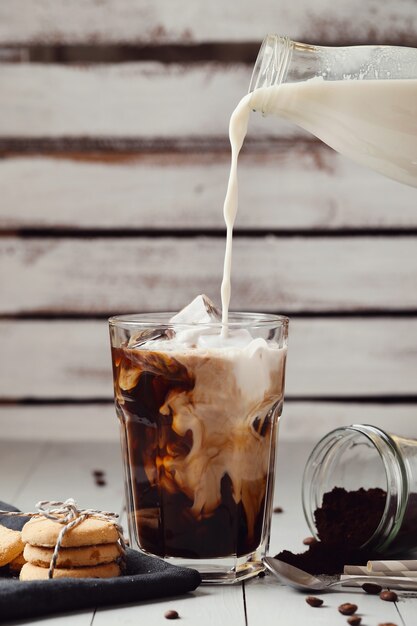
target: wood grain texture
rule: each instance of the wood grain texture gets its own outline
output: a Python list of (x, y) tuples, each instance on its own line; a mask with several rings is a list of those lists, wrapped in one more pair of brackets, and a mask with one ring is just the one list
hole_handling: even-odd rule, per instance
[(336, 428), (352, 424), (369, 424), (374, 425), (386, 431), (409, 437), (417, 438), (417, 406), (413, 404), (400, 404), (348, 402), (310, 402), (288, 401), (284, 406), (283, 416), (280, 425), (280, 439), (284, 441), (298, 441), (307, 440), (316, 442), (327, 433)]
[(174, 3), (130, 0), (72, 0), (70, 4), (64, 0), (17, 0), (0, 6), (0, 43), (8, 43), (135, 43), (148, 43), (154, 45), (164, 43), (188, 44), (198, 42), (225, 41), (259, 41), (269, 32), (279, 31), (301, 41), (314, 42), (324, 42), (405, 41), (412, 40), (417, 28), (417, 17), (413, 0), (405, 0), (395, 3), (382, 4), (376, 0), (341, 2), (336, 3), (331, 0), (317, 0), (313, 3), (303, 0), (294, 3), (278, 4), (273, 0), (261, 0), (255, 4), (249, 1), (225, 4), (219, 0), (209, 2), (180, 0)]
[(112, 626), (116, 623), (120, 626), (131, 626), (138, 623), (151, 626), (165, 623), (164, 614), (167, 610), (174, 609), (178, 612), (182, 622), (193, 624), (197, 623), (201, 626), (228, 626), (232, 624), (238, 626), (246, 626), (242, 589), (241, 585), (228, 586), (210, 585), (204, 585), (193, 592), (172, 598), (142, 602), (138, 605), (125, 606), (117, 609), (117, 613), (106, 608), (97, 610), (91, 626)]
[(119, 437), (118, 422), (113, 404), (90, 404), (73, 405), (48, 404), (40, 405), (0, 405), (0, 429), (2, 439), (7, 439), (37, 441), (90, 441), (94, 442), (109, 441), (118, 441)]
[[(361, 590), (357, 591), (348, 590), (341, 593), (329, 593), (325, 595), (325, 602), (323, 607), (313, 609), (306, 603), (304, 595), (279, 583), (270, 576), (264, 579), (251, 581), (245, 584), (246, 601), (248, 620), (248, 625), (261, 626), (274, 626), (277, 622), (277, 614), (282, 623), (291, 626), (297, 626), (302, 623), (311, 626), (332, 626), (335, 622), (347, 624), (338, 611), (338, 606), (344, 602), (350, 602), (358, 605), (360, 615), (366, 616), (367, 623), (374, 624), (390, 623), (394, 624), (401, 623), (395, 604), (381, 601), (379, 597), (366, 594)], [(304, 551), (300, 540), (299, 551)], [(301, 521), (298, 517), (298, 527), (301, 528)]]
[[(71, 405), (50, 404), (30, 405), (0, 405), (0, 427), (2, 439), (8, 439), (37, 442), (50, 441), (90, 441), (95, 443), (103, 441), (119, 441), (118, 423), (113, 404), (80, 404)], [(280, 425), (280, 441), (288, 442), (306, 440), (314, 443), (331, 430), (338, 427), (356, 423), (372, 424), (389, 432), (417, 438), (417, 404), (338, 402), (289, 401), (284, 402), (284, 410)]]
[(411, 592), (403, 592), (397, 605), (404, 624), (407, 626), (413, 626), (416, 619), (417, 609), (416, 604), (416, 594)]
[[(175, 64), (169, 65), (153, 62), (83, 67), (33, 64), (0, 64), (0, 136), (21, 138), (94, 137), (132, 137), (156, 140), (207, 136), (225, 140), (230, 114), (248, 89), (251, 69), (242, 65), (221, 65), (210, 63), (187, 66)], [(292, 124), (277, 119), (265, 121), (259, 114), (253, 117), (252, 131), (256, 137), (306, 136)]]
[[(73, 497), (81, 508), (93, 508), (121, 513), (123, 498), (124, 500), (121, 456), (117, 444), (101, 442), (97, 444), (70, 441), (68, 442), (50, 442), (45, 444), (40, 461), (32, 469), (14, 504), (22, 510), (33, 510), (35, 503), (45, 499), (58, 500), (64, 500)], [(92, 471), (99, 469), (105, 471), (106, 486), (101, 487), (96, 485)]]
[[(296, 319), (291, 322), (286, 393), (299, 398), (363, 396), (367, 397), (415, 394), (415, 374), (417, 370), (417, 319), (382, 319)], [(106, 323), (89, 321), (79, 322), (56, 322), (2, 321), (0, 325), (0, 339), (2, 350), (0, 377), (0, 398), (112, 398), (110, 353)]]
[[(3, 502), (14, 503), (24, 488), (33, 470), (42, 462), (43, 454), (46, 449), (47, 443), (40, 441), (19, 441), (18, 445), (9, 445), (7, 430), (3, 433), (2, 427), (2, 438), (0, 442), (0, 485), (1, 499)], [(22, 433), (15, 431), (18, 439)], [(0, 417), (0, 422), (3, 427), (3, 421)], [(13, 467), (13, 471), (9, 470)]]
[[(222, 211), (230, 158), (229, 151), (219, 153), (165, 154), (116, 154), (106, 153), (11, 156), (0, 159), (0, 187), (2, 191), (2, 207), (0, 217), (0, 229), (39, 228), (136, 228), (225, 228)], [(283, 146), (278, 144), (269, 152), (251, 152), (242, 155), (239, 162), (240, 207), (236, 228), (306, 229), (311, 228), (404, 228), (417, 226), (416, 193), (414, 188), (403, 186), (357, 165), (337, 154), (322, 144), (301, 142)]]
[[(0, 240), (0, 288), (2, 295), (0, 310), (2, 314), (53, 312), (97, 313), (110, 312), (120, 313), (159, 310), (179, 310), (199, 292), (218, 300), (225, 243), (223, 238), (115, 238), (99, 239), (21, 238), (7, 237)], [(262, 238), (236, 238), (234, 245), (232, 309), (294, 312), (301, 311), (318, 311), (415, 310), (417, 306), (417, 292), (415, 286), (417, 271), (416, 238), (411, 236), (393, 238), (385, 237), (268, 237)]]
[[(302, 505), (301, 490), (302, 478), (305, 465), (314, 445), (318, 440), (303, 440), (296, 442), (284, 441), (281, 435), (281, 425), (278, 441), (277, 458), (275, 474), (274, 496), (273, 500), (274, 506), (281, 506), (283, 512), (279, 514), (272, 514), (269, 555), (274, 555), (283, 549), (293, 550), (301, 553), (305, 548), (302, 543), (302, 539), (311, 534), (304, 516)], [(288, 599), (291, 601), (291, 594)]]

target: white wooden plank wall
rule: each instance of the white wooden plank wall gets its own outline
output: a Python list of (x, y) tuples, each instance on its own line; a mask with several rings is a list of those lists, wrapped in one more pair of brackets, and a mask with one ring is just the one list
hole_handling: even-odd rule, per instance
[(332, 0), (317, 0), (313, 3), (303, 0), (281, 4), (275, 0), (260, 0), (254, 3), (247, 0), (237, 3), (225, 3), (220, 0), (208, 2), (181, 0), (156, 3), (151, 0), (99, 0), (72, 0), (70, 4), (65, 0), (16, 0), (12, 3), (0, 5), (0, 41), (8, 44), (37, 42), (70, 43), (95, 43), (122, 42), (159, 44), (164, 43), (178, 43), (186, 45), (195, 42), (260, 41), (267, 31), (287, 33), (300, 40), (331, 41), (337, 45), (341, 39), (353, 41), (375, 39), (379, 38), (383, 41), (403, 40), (406, 34), (415, 39), (417, 20), (414, 0), (405, 0), (381, 4), (378, 0), (350, 0), (336, 3)]
[[(178, 310), (201, 290), (217, 300), (222, 271), (222, 257), (224, 253), (224, 238), (195, 237), (178, 239), (174, 237), (150, 238), (83, 238), (78, 239), (47, 236), (26, 238), (5, 237), (0, 242), (0, 257), (2, 261), (1, 287), (4, 297), (0, 305), (0, 312), (10, 315), (14, 313), (94, 313), (143, 310)], [(416, 237), (278, 237), (272, 235), (262, 238), (236, 237), (234, 243), (233, 307), (296, 313), (325, 311), (410, 310), (417, 309), (416, 276), (417, 272)]]
[[(227, 182), (230, 154), (228, 149), (214, 152), (202, 149), (197, 153), (101, 153), (15, 154), (4, 157), (0, 164), (0, 186), (2, 195), (0, 229), (60, 228), (65, 229), (221, 229), (223, 235), (224, 223), (221, 209)], [(239, 183), (240, 205), (237, 220), (238, 229), (298, 230), (389, 229), (412, 229), (417, 227), (416, 191), (357, 165), (334, 152), (321, 143), (299, 142), (275, 143), (262, 151), (258, 148), (244, 151), (239, 160)], [(301, 184), (295, 184), (301, 174)]]
[[(156, 3), (145, 0), (73, 0), (18, 0), (0, 6), (0, 436), (41, 440), (62, 439), (117, 438), (117, 426), (111, 403), (112, 392), (106, 318), (113, 313), (178, 309), (201, 290), (218, 299), (224, 245), (222, 207), (228, 173), (227, 127), (230, 113), (247, 88), (256, 51), (264, 34), (278, 30), (294, 39), (322, 44), (384, 43), (417, 46), (417, 8), (414, 1), (293, 2), (196, 2)], [(280, 436), (316, 439), (333, 427), (354, 422), (371, 423), (417, 437), (417, 192), (349, 162), (295, 127), (277, 120), (254, 116), (240, 165), (240, 206), (234, 247), (233, 308), (289, 313), (292, 318), (287, 381), (288, 400)]]

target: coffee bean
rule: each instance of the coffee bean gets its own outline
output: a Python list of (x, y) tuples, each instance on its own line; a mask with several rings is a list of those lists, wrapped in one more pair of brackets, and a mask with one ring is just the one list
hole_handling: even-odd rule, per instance
[(382, 591), (380, 594), (380, 598), (385, 601), (392, 602), (396, 602), (398, 599), (398, 597), (396, 593), (392, 591)]
[(283, 512), (283, 508), (279, 506), (278, 506), (273, 509), (273, 513), (281, 513)]
[(310, 606), (314, 607), (318, 607), (322, 606), (323, 602), (323, 600), (319, 598), (312, 596), (308, 596), (306, 599), (306, 601)]
[(374, 595), (380, 594), (382, 590), (382, 586), (372, 583), (363, 583), (362, 588), (365, 592), (369, 594)]
[(361, 617), (358, 615), (353, 615), (347, 619), (347, 623), (351, 626), (359, 626), (361, 622)]
[(307, 537), (303, 540), (303, 544), (308, 546), (317, 543), (317, 541), (314, 537), (310, 536), (311, 537)]
[(101, 486), (106, 486), (107, 484), (106, 480), (103, 478), (96, 478), (95, 483), (98, 486), (103, 487)]
[(169, 610), (165, 612), (164, 617), (167, 619), (178, 619), (179, 617), (179, 615), (177, 611), (173, 610)]
[(338, 607), (339, 612), (344, 615), (352, 615), (356, 612), (358, 608), (357, 605), (349, 603), (344, 603)]
[(103, 470), (93, 470), (92, 473), (94, 477), (99, 478), (103, 477), (105, 473)]

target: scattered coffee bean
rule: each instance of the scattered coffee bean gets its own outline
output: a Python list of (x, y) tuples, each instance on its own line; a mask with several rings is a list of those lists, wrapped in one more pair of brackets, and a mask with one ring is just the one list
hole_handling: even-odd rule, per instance
[(319, 598), (312, 596), (308, 596), (306, 599), (306, 601), (310, 606), (314, 607), (318, 607), (322, 606), (323, 602), (323, 600)]
[(352, 615), (347, 619), (347, 623), (351, 626), (359, 626), (362, 618), (358, 615)]
[(310, 536), (303, 539), (303, 544), (308, 546), (313, 544), (317, 543), (317, 541), (314, 537)]
[(103, 477), (105, 473), (103, 470), (93, 470), (92, 473), (94, 477), (99, 478)]
[(382, 586), (372, 583), (363, 583), (362, 588), (365, 592), (369, 594), (374, 595), (380, 594), (382, 590)]
[(344, 615), (352, 615), (356, 612), (358, 608), (357, 605), (349, 603), (344, 603), (338, 607), (339, 612)]
[(178, 619), (179, 617), (179, 615), (177, 611), (173, 610), (169, 610), (165, 612), (164, 617), (167, 619)]
[(396, 602), (398, 599), (398, 597), (396, 593), (392, 591), (382, 591), (380, 594), (380, 598), (385, 601), (392, 602)]
[(279, 506), (275, 507), (274, 506), (273, 513), (281, 513), (283, 512), (283, 508)]
[(102, 486), (106, 486), (107, 484), (106, 480), (103, 478), (96, 478), (95, 483), (96, 485), (101, 487)]

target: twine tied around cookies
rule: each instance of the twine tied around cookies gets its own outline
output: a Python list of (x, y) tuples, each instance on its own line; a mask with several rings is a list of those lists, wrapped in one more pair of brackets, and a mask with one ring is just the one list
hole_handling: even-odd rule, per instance
[(63, 526), (59, 533), (50, 563), (48, 573), (48, 578), (52, 579), (62, 545), (63, 540), (65, 536), (70, 530), (89, 518), (94, 518), (109, 522), (114, 525), (118, 533), (121, 553), (120, 558), (120, 565), (124, 569), (126, 557), (126, 542), (123, 534), (123, 530), (118, 521), (119, 514), (111, 512), (92, 509), (78, 509), (75, 500), (70, 498), (65, 501), (51, 501), (45, 500), (41, 501), (36, 504), (37, 512), (20, 512), (0, 511), (0, 516), (31, 517), (37, 517), (42, 516), (46, 518), (59, 523)]

